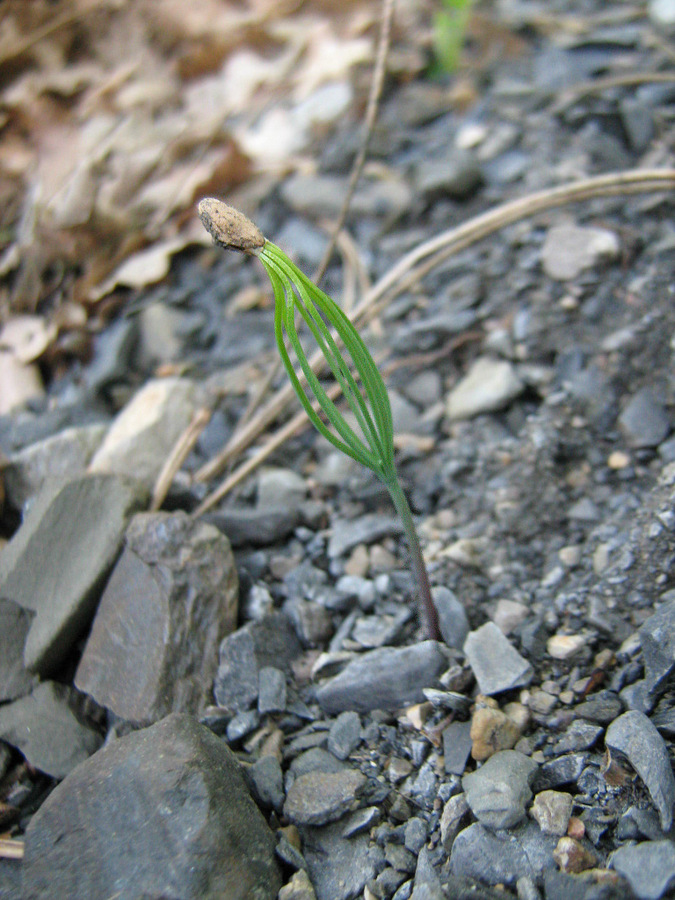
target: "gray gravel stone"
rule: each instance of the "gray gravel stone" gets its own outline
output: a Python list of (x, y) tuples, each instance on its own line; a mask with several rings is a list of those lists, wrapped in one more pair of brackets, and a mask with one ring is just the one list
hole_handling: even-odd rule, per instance
[(470, 633), (465, 642), (464, 651), (478, 683), (481, 693), (491, 695), (529, 684), (533, 676), (532, 667), (514, 648), (496, 625), (492, 622), (488, 622), (478, 629)]
[(559, 755), (569, 752), (579, 751), (589, 749), (593, 746), (602, 734), (603, 730), (602, 726), (597, 725), (581, 720), (576, 720), (572, 722), (563, 735), (554, 746), (554, 752)]
[(290, 469), (284, 468), (273, 468), (269, 467), (262, 470), (258, 475), (257, 502), (258, 508), (263, 511), (270, 508), (285, 507), (297, 509), (305, 498), (307, 491), (307, 485), (304, 479), (297, 473)]
[(566, 834), (569, 821), (573, 806), (573, 798), (571, 794), (549, 790), (537, 793), (529, 813), (538, 823), (543, 833), (561, 836)]
[(475, 361), (466, 375), (456, 384), (447, 397), (446, 408), (448, 418), (452, 420), (467, 419), (485, 413), (493, 412), (503, 409), (524, 390), (524, 385), (510, 362), (483, 357)]
[(317, 699), (324, 712), (331, 715), (347, 710), (367, 712), (373, 709), (396, 709), (412, 703), (424, 702), (423, 687), (438, 687), (438, 678), (448, 663), (439, 643), (432, 641), (425, 641), (403, 648), (382, 648), (365, 653), (351, 662), (336, 676), (317, 688)]
[(359, 715), (352, 711), (345, 711), (340, 714), (331, 726), (328, 736), (327, 745), (328, 750), (336, 757), (341, 760), (345, 760), (361, 741), (361, 721)]
[(605, 260), (615, 259), (621, 250), (617, 236), (609, 230), (597, 228), (583, 227), (570, 223), (555, 226), (548, 231), (542, 250), (542, 263), (544, 270), (549, 277), (561, 281), (575, 280), (584, 270), (594, 267)]
[(570, 784), (575, 784), (583, 771), (588, 759), (588, 753), (572, 753), (551, 760), (541, 765), (535, 775), (533, 783), (533, 790), (537, 792), (548, 789), (558, 788)]
[(272, 666), (267, 666), (260, 669), (259, 674), (258, 710), (261, 715), (282, 712), (286, 709), (287, 694), (286, 679), (284, 672)]
[(472, 748), (471, 727), (471, 722), (454, 721), (443, 730), (444, 766), (447, 774), (463, 775)]
[(257, 760), (252, 766), (245, 770), (246, 781), (256, 802), (260, 805), (267, 808), (273, 808), (277, 813), (281, 813), (285, 797), (283, 785), (283, 775), (279, 761), (275, 756), (267, 755)]
[(422, 847), (419, 854), (415, 871), (414, 888), (411, 896), (411, 900), (444, 900), (444, 893), (441, 887), (440, 879), (432, 864), (428, 850), (424, 847)]
[(639, 631), (640, 640), (642, 647), (645, 670), (645, 680), (650, 691), (657, 691), (672, 672), (675, 667), (675, 599), (663, 605), (655, 614), (645, 621)]
[(214, 694), (218, 705), (236, 712), (242, 712), (248, 709), (258, 697), (260, 669), (266, 666), (280, 667), (286, 673), (290, 672), (290, 662), (301, 654), (301, 647), (287, 617), (281, 613), (275, 612), (257, 622), (249, 623), (224, 639), (220, 645), (219, 664), (214, 683)]
[(532, 792), (530, 788), (537, 766), (535, 762), (517, 751), (507, 750), (495, 753), (478, 770), (462, 778), (462, 785), (466, 795), (466, 799), (472, 811), (481, 824), (494, 829), (510, 828), (522, 821), (526, 815), (526, 808), (532, 798)]
[(450, 145), (448, 153), (441, 158), (423, 160), (415, 167), (414, 178), (416, 190), (428, 198), (446, 195), (458, 199), (464, 198), (471, 195), (482, 181), (482, 175), (480, 167), (476, 159), (471, 153)]
[(81, 699), (76, 692), (64, 685), (48, 681), (37, 686), (32, 693), (0, 708), (0, 738), (20, 750), (31, 765), (54, 778), (63, 778), (80, 763), (84, 761), (101, 746), (102, 737), (80, 712), (79, 708)]
[(442, 586), (432, 587), (432, 596), (438, 613), (439, 625), (443, 639), (448, 646), (458, 649), (462, 649), (470, 628), (466, 612), (463, 605), (452, 591)]
[(337, 820), (351, 809), (366, 783), (366, 777), (357, 771), (350, 769), (342, 772), (328, 773), (315, 771), (298, 776), (287, 793), (283, 809), (285, 816), (296, 825), (323, 825)]
[(393, 517), (376, 514), (368, 514), (354, 520), (340, 520), (334, 524), (328, 545), (328, 554), (330, 558), (337, 558), (348, 552), (359, 544), (368, 544), (376, 542), (387, 536), (396, 536), (403, 533), (403, 527), (399, 520)]
[(453, 874), (466, 876), (490, 885), (501, 884), (513, 885), (520, 877), (527, 877), (539, 885), (544, 870), (555, 868), (553, 853), (558, 839), (554, 836), (543, 836), (536, 823), (528, 823), (513, 831), (495, 833), (476, 822), (459, 833), (452, 846), (451, 867)]
[(304, 852), (311, 880), (317, 895), (317, 900), (352, 900), (363, 895), (365, 885), (371, 881), (384, 866), (383, 857), (374, 854), (370, 846), (370, 838), (368, 834), (358, 834), (349, 838), (343, 837), (343, 831), (349, 829), (352, 816), (347, 816), (338, 822), (319, 828), (301, 828)]
[(154, 725), (112, 742), (74, 770), (50, 795), (31, 821), (26, 833), (23, 884), (25, 897), (37, 900), (59, 897), (180, 897), (184, 900), (275, 900), (282, 882), (274, 855), (274, 837), (247, 791), (239, 765), (223, 741), (188, 716), (174, 714)]
[(25, 666), (43, 677), (53, 674), (66, 659), (71, 648), (89, 625), (98, 601), (101, 582), (117, 557), (128, 520), (146, 499), (145, 491), (138, 483), (110, 475), (95, 475), (72, 481), (32, 506), (18, 532), (3, 553), (10, 561), (0, 592), (1, 596), (37, 613), (28, 633), (24, 650)]
[(447, 801), (444, 807), (440, 822), (441, 841), (444, 848), (449, 855), (454, 841), (462, 826), (462, 823), (470, 816), (470, 809), (464, 793), (460, 793), (453, 796)]
[(644, 388), (633, 395), (619, 417), (618, 423), (630, 446), (637, 448), (658, 446), (667, 436), (670, 430), (670, 419), (664, 406), (652, 388)]
[(659, 900), (675, 882), (675, 844), (669, 840), (649, 841), (638, 844), (621, 847), (610, 856), (609, 865), (627, 879), (632, 889), (640, 900)]
[(299, 510), (289, 507), (283, 506), (274, 508), (270, 507), (264, 509), (236, 508), (223, 509), (206, 515), (203, 520), (213, 524), (227, 536), (234, 548), (246, 545), (265, 546), (276, 543), (291, 534), (298, 524), (299, 518)]
[(38, 493), (46, 482), (58, 479), (69, 480), (83, 475), (90, 459), (102, 440), (107, 428), (106, 424), (95, 424), (66, 429), (44, 440), (32, 444), (10, 458), (4, 474), (7, 498), (16, 508), (23, 508), (29, 498)]
[(623, 709), (623, 705), (616, 693), (608, 690), (604, 691), (599, 691), (594, 694), (590, 695), (588, 699), (581, 703), (577, 704), (574, 708), (576, 715), (586, 720), (604, 725), (610, 723), (620, 715)]
[(218, 662), (217, 656), (220, 640), (237, 625), (238, 573), (228, 540), (214, 526), (196, 521), (183, 512), (158, 512), (135, 515), (126, 532), (125, 547), (105, 589), (75, 677), (76, 686), (123, 719), (139, 724), (152, 724), (171, 712), (201, 713), (209, 701)]
[(404, 843), (406, 848), (414, 854), (418, 854), (426, 842), (427, 834), (427, 826), (424, 820), (418, 817), (413, 817), (406, 823), (404, 831)]
[(667, 747), (663, 739), (654, 725), (644, 714), (637, 711), (630, 711), (623, 714), (608, 727), (605, 739), (607, 746), (624, 754), (637, 772), (646, 786), (659, 813), (662, 829), (666, 832), (670, 831), (673, 821), (673, 808), (675, 804), (675, 780)]

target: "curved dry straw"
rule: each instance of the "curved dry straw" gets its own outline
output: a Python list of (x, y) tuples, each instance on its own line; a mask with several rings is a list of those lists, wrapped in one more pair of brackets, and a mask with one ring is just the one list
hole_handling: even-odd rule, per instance
[[(264, 238), (257, 228), (238, 212), (217, 200), (207, 199), (199, 204), (199, 214), (206, 228), (221, 246), (246, 252), (258, 257), (268, 273), (273, 289), (275, 301), (275, 337), (280, 356), (292, 386), (312, 424), (335, 447), (373, 471), (387, 488), (404, 527), (417, 579), (420, 617), (430, 638), (439, 639), (438, 617), (432, 598), (426, 567), (411, 511), (395, 470), (392, 414), (386, 387), (367, 347), (349, 319), (335, 302), (315, 285), (278, 247)], [(314, 372), (298, 334), (296, 323), (297, 315), (304, 322), (339, 386), (358, 426), (359, 433), (348, 423)], [(301, 373), (297, 372), (286, 344), (287, 340)], [(344, 346), (351, 360), (351, 366), (339, 346)], [(325, 414), (322, 419), (314, 404)]]

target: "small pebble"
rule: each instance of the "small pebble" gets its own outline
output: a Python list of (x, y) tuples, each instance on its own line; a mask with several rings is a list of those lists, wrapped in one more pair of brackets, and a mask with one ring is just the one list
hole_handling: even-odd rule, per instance
[(548, 834), (562, 836), (566, 834), (573, 805), (573, 799), (571, 794), (549, 790), (538, 793), (530, 810), (530, 814), (538, 823), (543, 833)]
[(560, 839), (554, 851), (553, 856), (556, 862), (562, 871), (573, 874), (581, 872), (587, 869), (594, 868), (597, 864), (597, 859), (595, 854), (580, 841), (568, 836), (563, 836)]

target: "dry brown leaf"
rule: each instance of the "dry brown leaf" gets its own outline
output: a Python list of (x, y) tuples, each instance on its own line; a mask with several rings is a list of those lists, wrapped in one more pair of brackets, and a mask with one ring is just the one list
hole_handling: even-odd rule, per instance
[(168, 274), (172, 256), (194, 243), (210, 247), (211, 239), (196, 222), (194, 228), (178, 237), (160, 242), (131, 256), (122, 263), (109, 279), (91, 292), (90, 300), (98, 301), (119, 287), (140, 289), (162, 280)]

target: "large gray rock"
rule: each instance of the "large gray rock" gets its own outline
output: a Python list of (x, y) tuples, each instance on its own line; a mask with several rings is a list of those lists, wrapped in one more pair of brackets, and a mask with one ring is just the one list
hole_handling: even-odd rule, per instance
[(24, 651), (24, 661), (27, 668), (46, 678), (56, 671), (89, 624), (97, 604), (103, 580), (117, 557), (125, 528), (130, 517), (146, 501), (146, 493), (138, 483), (115, 476), (88, 476), (70, 482), (55, 491), (51, 487), (32, 505), (16, 535), (3, 551), (1, 596), (37, 613), (27, 635)]
[(24, 900), (88, 897), (180, 898), (184, 900), (274, 900), (282, 883), (274, 855), (274, 837), (247, 791), (239, 765), (223, 741), (188, 716), (173, 714), (160, 722), (111, 743), (79, 766), (56, 788), (35, 815), (26, 831), (23, 883)]
[(76, 692), (64, 685), (48, 681), (41, 684), (30, 694), (0, 708), (0, 738), (18, 749), (32, 766), (55, 778), (63, 778), (76, 766), (84, 761), (99, 748), (102, 742), (102, 737), (81, 713), (79, 699)]
[(526, 815), (526, 808), (532, 797), (531, 784), (538, 766), (533, 760), (514, 750), (506, 750), (495, 753), (479, 769), (463, 778), (462, 785), (470, 808), (481, 824), (494, 829), (510, 828), (522, 821)]
[(655, 726), (646, 715), (636, 710), (631, 710), (618, 717), (607, 729), (605, 740), (608, 748), (616, 750), (625, 755), (646, 786), (659, 813), (662, 828), (665, 833), (669, 831), (673, 823), (673, 808), (675, 804), (675, 780), (668, 750), (664, 741)]
[(75, 679), (76, 686), (122, 718), (138, 724), (151, 724), (171, 712), (201, 712), (208, 702), (218, 662), (218, 643), (236, 626), (238, 595), (238, 575), (229, 542), (214, 526), (194, 521), (183, 512), (167, 513), (162, 512), (137, 514), (126, 531), (125, 546), (105, 589)]
[(351, 662), (336, 676), (317, 688), (317, 700), (326, 714), (333, 715), (348, 710), (367, 712), (374, 709), (391, 710), (426, 700), (422, 689), (438, 686), (438, 678), (447, 666), (447, 659), (439, 643), (432, 641), (425, 641), (405, 648), (381, 648), (363, 654)]
[(529, 684), (533, 675), (532, 667), (516, 650), (493, 622), (488, 622), (469, 634), (465, 642), (464, 651), (478, 683), (481, 693), (491, 695)]

